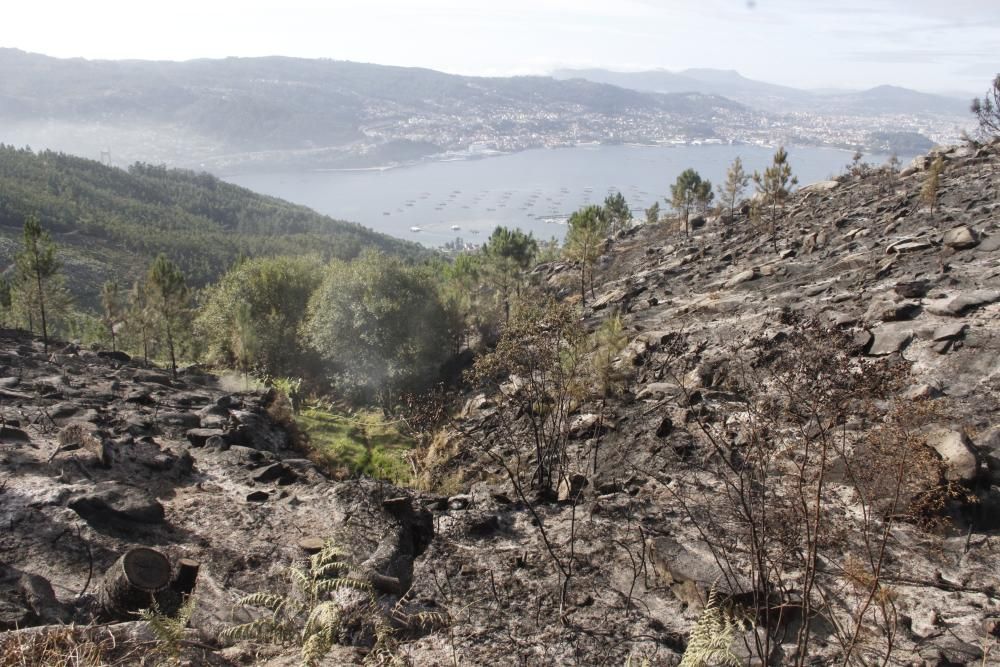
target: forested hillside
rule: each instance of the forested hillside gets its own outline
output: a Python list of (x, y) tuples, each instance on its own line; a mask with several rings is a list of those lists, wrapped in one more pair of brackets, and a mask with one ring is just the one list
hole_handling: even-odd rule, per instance
[(26, 217), (34, 213), (57, 240), (72, 290), (81, 304), (93, 302), (103, 281), (112, 277), (128, 281), (144, 272), (150, 260), (162, 251), (181, 266), (192, 286), (201, 286), (216, 279), (240, 256), (316, 254), (323, 258), (355, 258), (365, 247), (375, 247), (392, 254), (415, 256), (424, 252), (419, 246), (382, 235), (356, 224), (331, 219), (309, 209), (231, 185), (207, 174), (139, 164), (124, 170), (60, 153), (31, 151), (0, 145), (0, 272), (9, 269)]

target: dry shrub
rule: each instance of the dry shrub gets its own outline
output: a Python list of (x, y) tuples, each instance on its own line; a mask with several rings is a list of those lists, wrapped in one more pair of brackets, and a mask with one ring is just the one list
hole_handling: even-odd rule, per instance
[(111, 664), (111, 655), (115, 645), (114, 639), (108, 635), (103, 636), (89, 628), (65, 627), (50, 630), (11, 632), (4, 637), (0, 637), (0, 667), (34, 667), (42, 665), (49, 667), (100, 667)]

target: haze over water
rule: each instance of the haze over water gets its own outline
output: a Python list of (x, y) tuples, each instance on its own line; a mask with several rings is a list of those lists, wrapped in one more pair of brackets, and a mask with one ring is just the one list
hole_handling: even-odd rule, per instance
[[(309, 207), (335, 218), (357, 222), (384, 233), (434, 246), (458, 239), (481, 244), (496, 225), (518, 227), (542, 239), (564, 237), (566, 216), (584, 205), (601, 204), (610, 192), (621, 191), (638, 218), (644, 217), (642, 210), (659, 200), (662, 211), (668, 207), (662, 199), (669, 196), (669, 186), (681, 171), (691, 166), (717, 186), (724, 178), (727, 167), (739, 155), (747, 172), (762, 171), (771, 162), (774, 148), (722, 145), (689, 145), (649, 147), (619, 145), (534, 150), (483, 159), (433, 162), (385, 170), (227, 174), (224, 180)], [(789, 161), (802, 186), (842, 173), (852, 156), (851, 152), (825, 148), (790, 147)], [(889, 158), (885, 155), (869, 155), (864, 160), (879, 166)], [(909, 156), (899, 156), (905, 165)]]

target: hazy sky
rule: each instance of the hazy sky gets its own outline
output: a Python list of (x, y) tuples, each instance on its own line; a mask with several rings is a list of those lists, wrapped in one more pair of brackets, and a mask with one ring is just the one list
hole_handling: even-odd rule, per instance
[(1000, 0), (597, 0), (289, 0), (285, 3), (262, 0), (60, 0), (10, 0), (4, 8), (0, 31), (0, 45), (62, 57), (167, 59), (267, 55), (318, 57), (425, 67), (463, 74), (541, 74), (562, 66), (603, 67), (623, 70), (701, 67), (735, 69), (750, 77), (806, 88), (861, 87), (890, 83), (930, 91), (981, 93), (1000, 68)]

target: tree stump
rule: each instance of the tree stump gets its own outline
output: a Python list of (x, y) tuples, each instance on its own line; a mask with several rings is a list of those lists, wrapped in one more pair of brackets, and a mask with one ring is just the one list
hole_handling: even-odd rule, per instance
[(133, 620), (135, 612), (152, 606), (155, 594), (167, 587), (171, 580), (171, 570), (169, 561), (164, 555), (152, 549), (142, 547), (130, 550), (118, 559), (105, 573), (98, 597), (104, 612), (111, 618)]
[(200, 568), (200, 564), (195, 560), (184, 558), (178, 561), (176, 569), (168, 587), (156, 593), (155, 598), (161, 612), (169, 616), (175, 616), (195, 588)]

